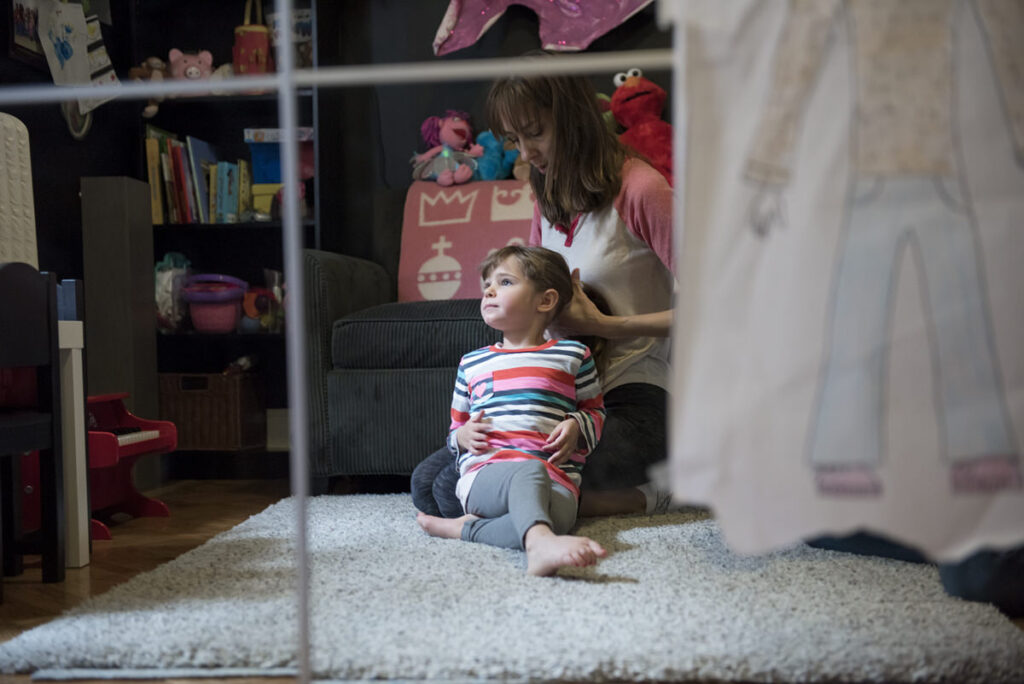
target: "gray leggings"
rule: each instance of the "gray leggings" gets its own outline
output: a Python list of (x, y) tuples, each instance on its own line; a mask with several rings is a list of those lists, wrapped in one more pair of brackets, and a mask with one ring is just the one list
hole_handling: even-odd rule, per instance
[(543, 462), (536, 460), (518, 462), (494, 463), (483, 466), (475, 477), (466, 502), (466, 512), (480, 517), (465, 524), (462, 529), (461, 539), (512, 549), (524, 549), (525, 533), (537, 523), (547, 524), (557, 535), (566, 534), (576, 522), (577, 502), (573, 494), (563, 486), (552, 481)]

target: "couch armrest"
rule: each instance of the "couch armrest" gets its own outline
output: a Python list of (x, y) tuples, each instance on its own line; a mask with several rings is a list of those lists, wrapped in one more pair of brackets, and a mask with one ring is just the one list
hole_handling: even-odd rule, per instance
[(318, 250), (306, 249), (304, 253), (304, 276), (307, 353), (307, 373), (309, 424), (309, 448), (313, 472), (318, 472), (317, 464), (323, 463), (327, 457), (329, 433), (327, 389), (327, 375), (331, 368), (331, 340), (333, 324), (339, 318), (362, 309), (393, 301), (395, 297), (395, 287), (386, 271), (375, 263), (359, 258)]

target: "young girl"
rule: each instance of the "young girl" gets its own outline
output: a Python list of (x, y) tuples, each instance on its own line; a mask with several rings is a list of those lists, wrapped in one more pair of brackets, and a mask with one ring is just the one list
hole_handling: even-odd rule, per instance
[(428, 534), (526, 550), (528, 574), (551, 575), (561, 566), (590, 566), (607, 552), (591, 539), (565, 534), (575, 525), (581, 472), (587, 455), (599, 441), (604, 418), (602, 395), (594, 362), (586, 346), (577, 341), (545, 339), (545, 329), (573, 296), (573, 281), (563, 257), (542, 247), (509, 246), (496, 252), (482, 264), (483, 292), (481, 311), (485, 323), (503, 333), (502, 343), (467, 353), (460, 362), (451, 410), (452, 422), (448, 445), (460, 475), (455, 491), (466, 514), (454, 519), (418, 513), (418, 522)]
[[(670, 497), (648, 483), (650, 466), (666, 458), (666, 400), (670, 375), (668, 337), (672, 321), (673, 264), (671, 215), (673, 199), (669, 183), (647, 163), (627, 153), (604, 123), (593, 86), (585, 76), (539, 76), (501, 78), (490, 87), (486, 111), (492, 128), (517, 144), (521, 157), (532, 165), (530, 180), (536, 203), (530, 242), (557, 251), (565, 257), (576, 279), (574, 297), (555, 323), (561, 334), (607, 337), (607, 367), (602, 377), (607, 418), (602, 442), (588, 459), (587, 477), (580, 503), (580, 516), (667, 511)], [(450, 515), (455, 506), (454, 485), (456, 474), (449, 455), (442, 451), (427, 458), (413, 473), (412, 492), (416, 508)], [(614, 315), (602, 314), (582, 291), (580, 278), (605, 298)], [(559, 59), (545, 54), (527, 59)]]

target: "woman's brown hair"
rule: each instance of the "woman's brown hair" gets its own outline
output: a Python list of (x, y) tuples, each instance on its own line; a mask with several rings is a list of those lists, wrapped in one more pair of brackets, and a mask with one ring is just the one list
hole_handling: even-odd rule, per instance
[[(552, 154), (544, 174), (531, 167), (530, 182), (543, 216), (553, 223), (568, 226), (578, 213), (592, 211), (606, 207), (613, 201), (621, 186), (621, 168), (626, 154), (613, 132), (606, 125), (599, 107), (594, 87), (586, 77), (570, 75), (505, 76), (491, 85), (486, 104), (487, 121), (496, 134), (508, 135), (508, 127), (522, 131), (537, 127), (547, 114), (553, 127)], [(548, 53), (532, 52), (525, 59), (558, 59)]]

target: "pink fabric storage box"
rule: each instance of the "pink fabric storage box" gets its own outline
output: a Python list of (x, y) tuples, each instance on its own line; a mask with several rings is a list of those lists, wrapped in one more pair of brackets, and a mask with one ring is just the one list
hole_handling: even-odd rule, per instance
[(481, 292), (478, 266), (489, 253), (508, 244), (527, 244), (534, 208), (534, 199), (529, 183), (517, 180), (475, 181), (460, 185), (445, 187), (429, 181), (416, 181), (409, 187), (405, 202), (398, 282), (398, 301), (411, 301), (480, 298)]

